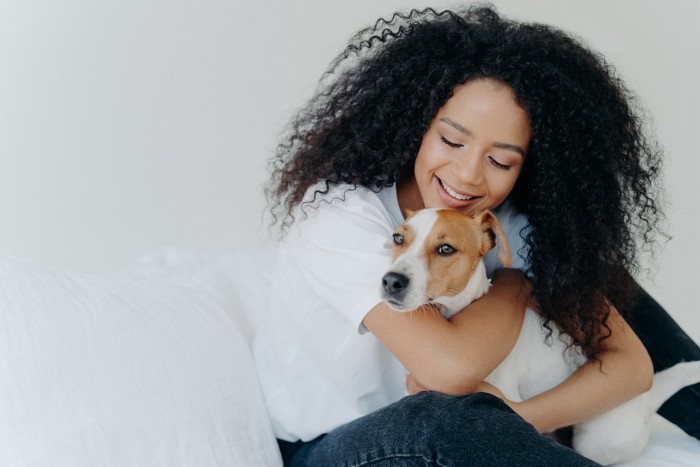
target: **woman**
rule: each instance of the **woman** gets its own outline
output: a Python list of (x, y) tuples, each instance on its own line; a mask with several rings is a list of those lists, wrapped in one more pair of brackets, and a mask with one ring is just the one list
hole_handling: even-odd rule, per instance
[[(525, 462), (540, 465), (591, 465), (587, 460), (539, 435), (596, 415), (645, 391), (651, 383), (652, 365), (645, 348), (621, 315), (630, 310), (638, 290), (630, 275), (635, 269), (635, 233), (651, 244), (661, 215), (654, 201), (660, 154), (643, 136), (627, 90), (603, 60), (559, 30), (503, 20), (490, 8), (473, 8), (461, 14), (428, 10), (393, 17), (359, 33), (326, 73), (321, 90), (294, 121), (287, 142), (279, 146), (270, 189), (273, 210), (286, 232), (280, 247), (267, 323), (255, 340), (255, 354), (269, 412), (287, 465), (487, 465)], [(397, 314), (381, 303), (378, 284), (389, 263), (388, 239), (407, 211), (424, 207), (450, 207), (472, 213), (492, 208), (506, 230), (520, 270), (499, 269), (492, 258), (489, 262), (493, 286), (488, 294), (446, 322), (434, 309)], [(532, 297), (543, 317), (556, 321), (592, 359), (562, 385), (520, 404), (478, 392), (500, 393), (482, 382), (509, 352), (518, 336), (524, 308)], [(405, 367), (409, 392), (429, 390), (403, 399)]]

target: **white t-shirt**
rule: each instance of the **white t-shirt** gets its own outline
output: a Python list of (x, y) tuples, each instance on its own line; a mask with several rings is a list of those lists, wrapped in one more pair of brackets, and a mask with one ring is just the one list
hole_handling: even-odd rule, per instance
[[(405, 394), (404, 368), (374, 335), (366, 331), (361, 322), (366, 314), (381, 301), (381, 279), (391, 263), (391, 237), (394, 230), (403, 221), (394, 186), (375, 193), (366, 188), (341, 185), (333, 188), (315, 208), (305, 208), (306, 215), (297, 210), (297, 220), (280, 244), (270, 291), (270, 300), (266, 318), (255, 336), (253, 350), (265, 400), (276, 436), (287, 441), (309, 440), (398, 400)], [(518, 232), (526, 225), (524, 216), (516, 213), (507, 205), (495, 211), (508, 237), (514, 257), (513, 267), (523, 268), (524, 262), (516, 253), (523, 247)], [(490, 274), (498, 266), (494, 251), (486, 262)]]

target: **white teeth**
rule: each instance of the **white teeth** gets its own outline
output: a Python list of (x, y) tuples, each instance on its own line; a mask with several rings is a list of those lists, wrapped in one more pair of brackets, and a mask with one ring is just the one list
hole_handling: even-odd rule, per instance
[(471, 196), (468, 196), (462, 195), (456, 192), (449, 187), (440, 180), (440, 184), (447, 193), (454, 198), (463, 201), (469, 200), (475, 197)]

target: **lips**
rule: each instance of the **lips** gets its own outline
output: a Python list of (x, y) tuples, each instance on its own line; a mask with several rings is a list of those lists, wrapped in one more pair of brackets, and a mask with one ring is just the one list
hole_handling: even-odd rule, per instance
[(477, 196), (466, 193), (456, 191), (455, 189), (448, 185), (435, 175), (435, 182), (439, 190), (440, 197), (450, 208), (464, 208), (471, 205), (481, 198), (481, 196)]
[(456, 199), (461, 201), (465, 201), (470, 200), (476, 198), (476, 196), (473, 196), (461, 194), (454, 190), (443, 182), (443, 181), (438, 178), (438, 181), (442, 188), (451, 196)]

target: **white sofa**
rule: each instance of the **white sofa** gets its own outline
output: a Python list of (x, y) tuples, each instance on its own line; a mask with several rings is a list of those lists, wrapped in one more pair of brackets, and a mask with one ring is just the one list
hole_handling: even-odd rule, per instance
[[(0, 257), (0, 467), (48, 466), (53, 467), (206, 466), (271, 467), (282, 465), (267, 417), (249, 349), (251, 334), (264, 318), (265, 289), (273, 255), (263, 249), (231, 253), (206, 261), (191, 252), (167, 250), (154, 255), (126, 274), (90, 275), (54, 268), (26, 259)], [(652, 440), (643, 458), (626, 465), (638, 466), (700, 466), (700, 443), (657, 418)]]

